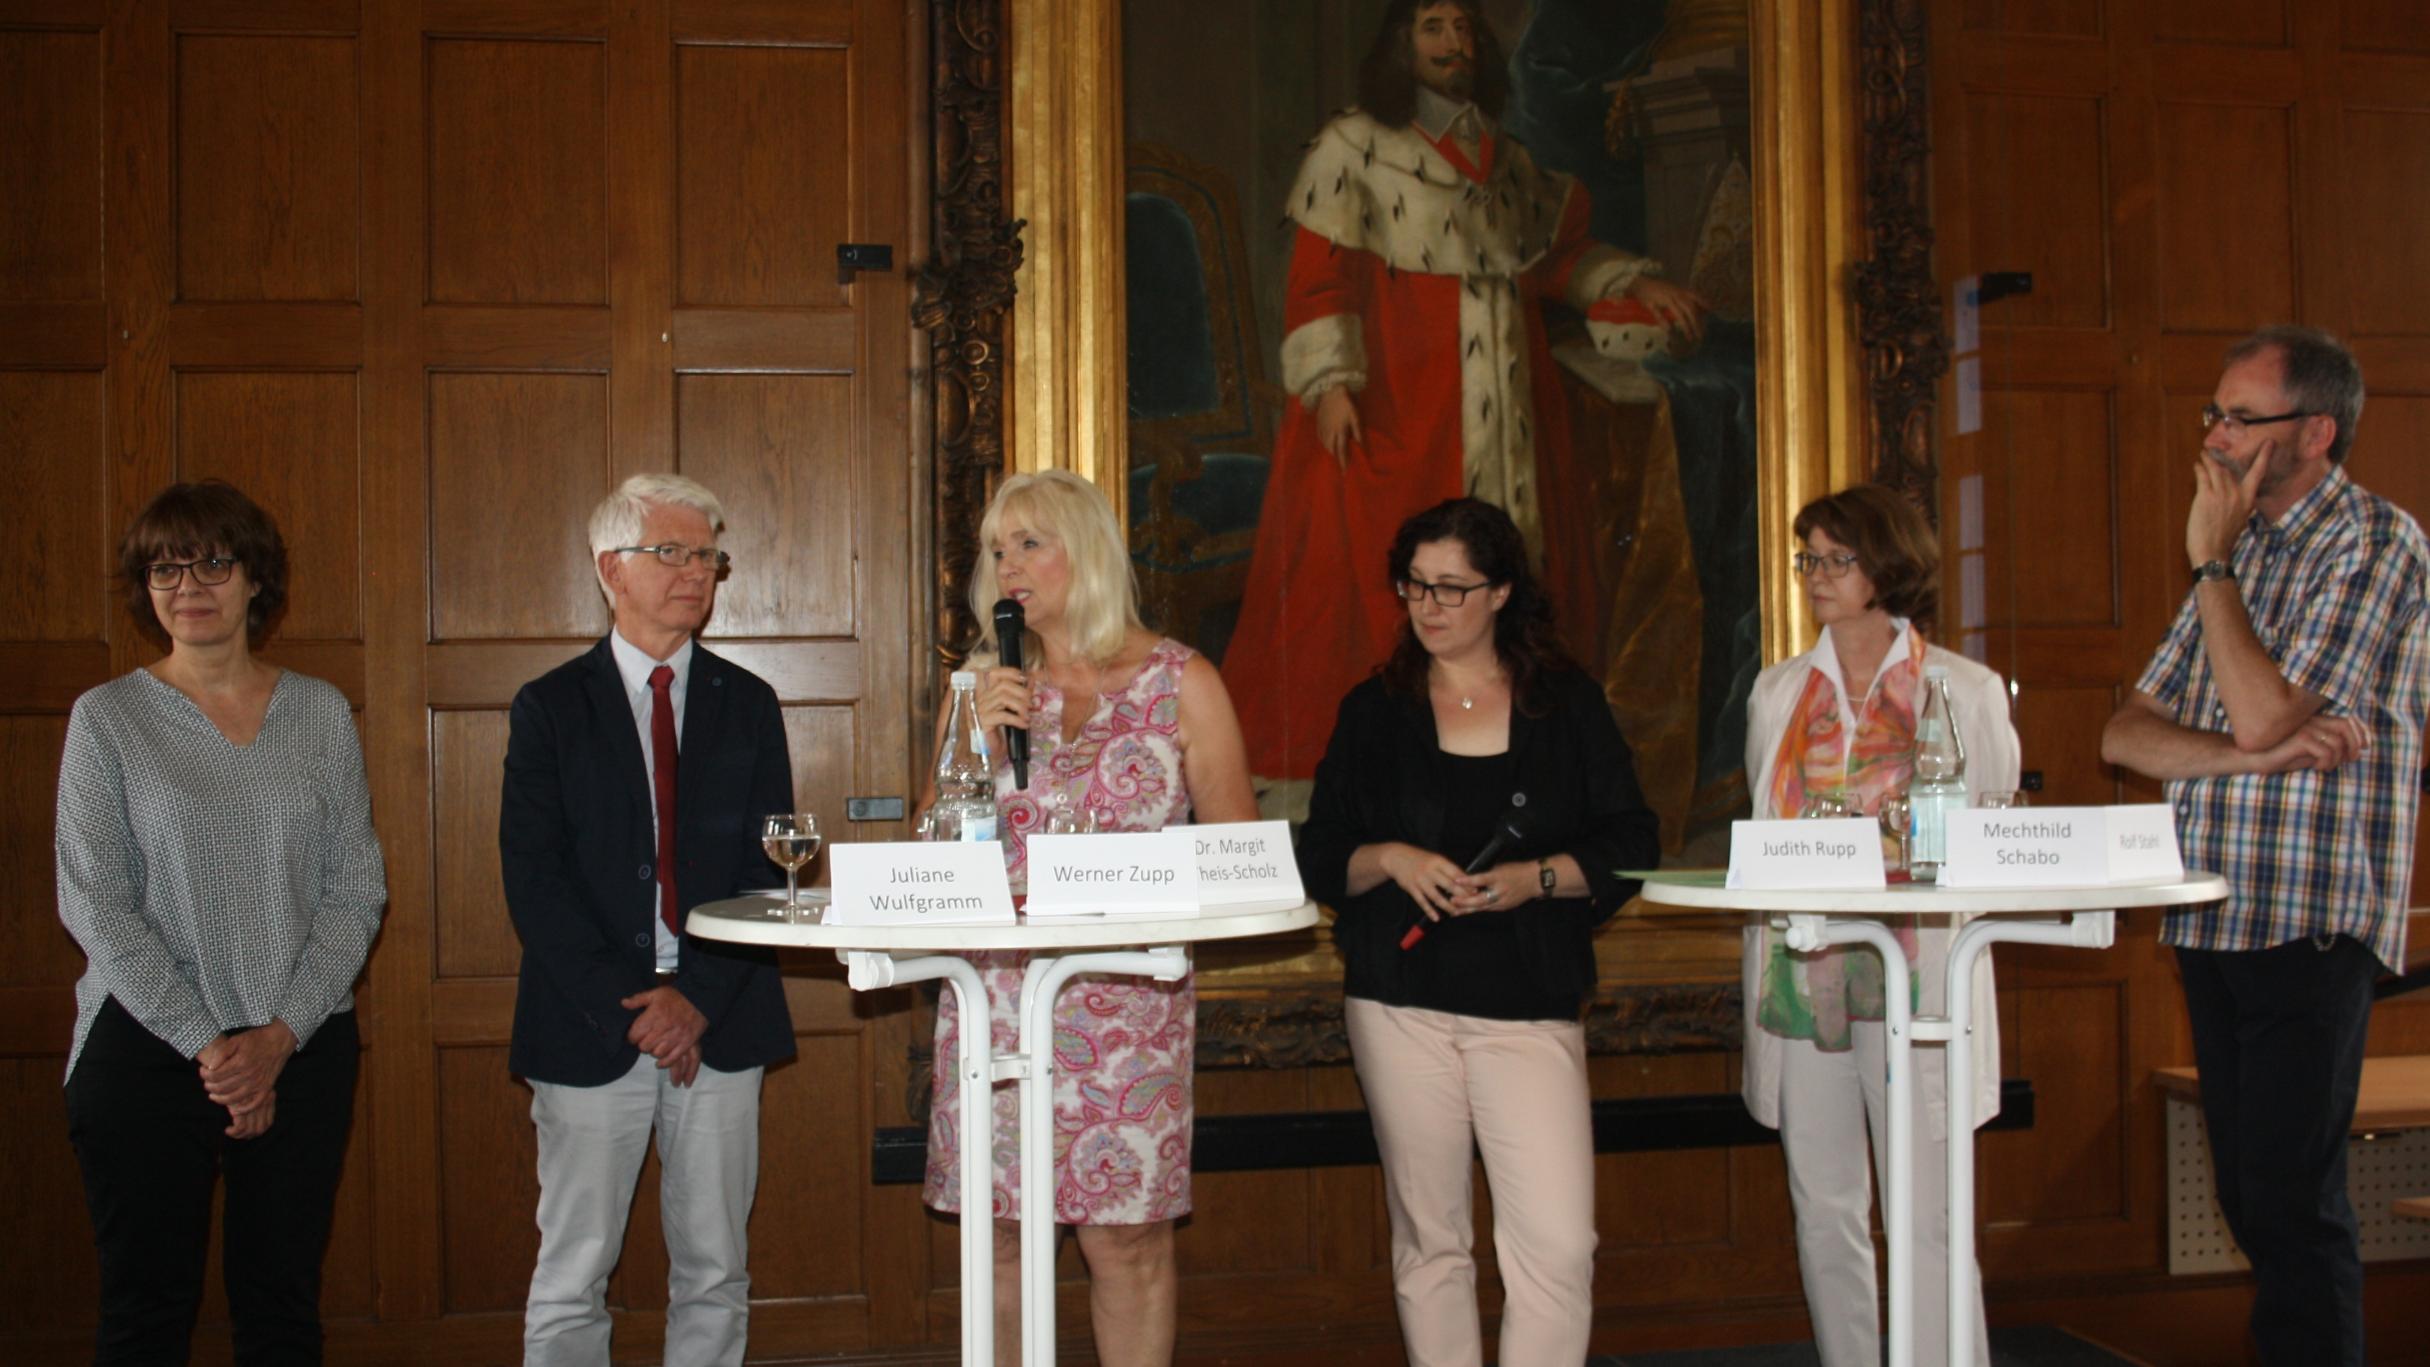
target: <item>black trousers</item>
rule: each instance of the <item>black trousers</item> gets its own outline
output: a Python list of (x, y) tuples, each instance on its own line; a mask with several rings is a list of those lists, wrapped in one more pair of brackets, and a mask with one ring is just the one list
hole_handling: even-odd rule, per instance
[(353, 1012), (334, 1014), (285, 1065), (275, 1086), (276, 1109), (272, 1128), (249, 1141), (226, 1138), (229, 1113), (206, 1098), (196, 1064), (150, 1033), (112, 999), (96, 1019), (67, 1087), (70, 1138), (81, 1168), (100, 1262), (100, 1317), (95, 1364), (181, 1364), (186, 1362), (204, 1281), (214, 1182), (223, 1172), (227, 1181), (221, 1258), (238, 1364), (319, 1364), (323, 1358), (319, 1302), (322, 1267), (351, 1121), (358, 1066), (358, 1035)]
[(2342, 934), (2323, 941), (2308, 937), (2256, 952), (2177, 951), (2195, 1050), (2218, 1199), (2235, 1240), (2253, 1266), (2256, 1288), (2249, 1329), (2262, 1361), (2268, 1364), (2365, 1364), (2361, 1266), (2355, 1215), (2347, 1195), (2348, 1132), (2354, 1112), (2378, 962), (2369, 948)]

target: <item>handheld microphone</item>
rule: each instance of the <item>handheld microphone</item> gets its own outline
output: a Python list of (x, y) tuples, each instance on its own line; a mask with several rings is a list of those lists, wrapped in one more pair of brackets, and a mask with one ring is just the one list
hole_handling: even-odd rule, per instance
[[(992, 612), (993, 624), (1002, 663), (1009, 668), (1021, 669), (1025, 629), (1025, 609), (1016, 599), (1002, 598), (995, 604)], [(1007, 751), (1012, 766), (1017, 789), (1026, 790), (1030, 750), (1030, 736), (1026, 728), (1006, 726)]]
[[(1490, 866), (1493, 859), (1515, 844), (1522, 842), (1528, 837), (1519, 809), (1518, 795), (1514, 795), (1513, 810), (1498, 823), (1488, 841), (1462, 871), (1471, 875)], [(1428, 923), (1421, 912), (1401, 938), (1398, 946), (1405, 951), (1411, 949), (1426, 936)]]

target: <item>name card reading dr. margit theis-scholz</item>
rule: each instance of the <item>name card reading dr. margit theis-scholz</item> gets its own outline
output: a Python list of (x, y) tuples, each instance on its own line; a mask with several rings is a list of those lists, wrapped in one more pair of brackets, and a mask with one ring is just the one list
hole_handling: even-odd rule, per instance
[(891, 842), (839, 843), (829, 846), (833, 897), (825, 921), (835, 925), (1011, 925), (1015, 919), (1000, 842)]
[(2075, 887), (2176, 880), (2184, 876), (2170, 809), (2162, 804), (2112, 807), (2067, 807), (2028, 809), (1971, 809), (1947, 814), (1948, 858), (1940, 873), (1940, 885), (1953, 888)]
[(1194, 841), (1203, 903), (1211, 908), (1270, 903), (1296, 904), (1305, 900), (1286, 821), (1257, 821), (1188, 827)]
[(1190, 916), (1200, 909), (1199, 869), (1189, 828), (1177, 827), (1157, 832), (1030, 836), (1027, 842), (1028, 899), (1023, 912), (1032, 920), (1069, 916)]
[(1726, 884), (1731, 889), (1792, 890), (1843, 890), (1880, 889), (1886, 886), (1879, 826), (1870, 818), (1798, 820), (1739, 820), (1732, 823), (1731, 855)]

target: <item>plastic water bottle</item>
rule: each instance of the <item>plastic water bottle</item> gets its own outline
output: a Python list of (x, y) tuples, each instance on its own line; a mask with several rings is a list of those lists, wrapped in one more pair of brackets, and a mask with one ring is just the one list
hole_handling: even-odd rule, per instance
[(1966, 755), (1949, 696), (1946, 667), (1932, 666), (1925, 670), (1925, 700), (1916, 728), (1913, 768), (1908, 792), (1912, 819), (1910, 858), (1911, 875), (1916, 881), (1935, 882), (1946, 854), (1946, 813), (1967, 806)]
[(994, 779), (985, 730), (978, 723), (976, 702), (977, 674), (971, 671), (958, 671), (951, 675), (952, 698), (936, 765), (937, 802), (923, 822), (922, 833), (926, 839), (949, 841), (991, 841), (997, 838), (997, 811), (993, 795)]

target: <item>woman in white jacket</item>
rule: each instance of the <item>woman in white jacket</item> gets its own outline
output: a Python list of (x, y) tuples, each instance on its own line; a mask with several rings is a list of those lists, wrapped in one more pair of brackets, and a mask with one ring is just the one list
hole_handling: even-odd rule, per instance
[[(1750, 695), (1747, 764), (1756, 819), (1795, 818), (1810, 794), (1836, 794), (1856, 813), (1874, 814), (1885, 796), (1908, 786), (1926, 668), (1944, 668), (1967, 761), (1968, 793), (2016, 787), (2020, 752), (2002, 681), (1992, 670), (1926, 641), (1923, 628), (1935, 617), (1939, 556), (1935, 535), (1921, 513), (1899, 493), (1865, 484), (1818, 499), (1797, 514), (1794, 566), (1823, 632), (1812, 650), (1763, 670)], [(1801, 1275), (1823, 1367), (1874, 1367), (1882, 1360), (1870, 1213), (1874, 1180), (1885, 1176), (1887, 1107), (1882, 958), (1866, 947), (1793, 954), (1776, 931), (1751, 927), (1744, 950), (1745, 1038), (1743, 1096), (1754, 1118), (1781, 1131), (1794, 1209)], [(1930, 1045), (1914, 1051), (1917, 1367), (1939, 1364), (1945, 1354), (1947, 1239), (1943, 1157), (1950, 1131), (1944, 1054)], [(2000, 1083), (1989, 955), (1975, 976), (1975, 1096), (1964, 1101), (1968, 1129), (1996, 1115)], [(1955, 926), (1943, 917), (1896, 928), (1915, 970), (1905, 989), (1920, 1013), (1942, 1012), (1942, 972)], [(1975, 1302), (1977, 1367), (1988, 1363), (1978, 1280)]]

